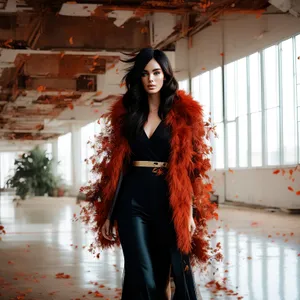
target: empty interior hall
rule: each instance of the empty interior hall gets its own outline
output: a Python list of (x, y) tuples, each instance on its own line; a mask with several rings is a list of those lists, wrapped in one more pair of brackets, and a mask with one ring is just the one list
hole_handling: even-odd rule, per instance
[[(211, 167), (208, 173), (212, 186), (208, 199), (216, 208), (218, 217), (208, 221), (209, 247), (219, 246), (223, 259), (192, 269), (196, 287), (204, 300), (221, 299), (274, 300), (300, 300), (300, 57), (300, 0), (168, 0), (164, 1), (132, 0), (0, 0), (0, 299), (121, 299), (124, 276), (124, 258), (121, 247), (94, 250), (95, 234), (82, 221), (82, 211), (88, 204), (81, 188), (96, 179), (90, 158), (95, 155), (95, 141), (106, 130), (105, 115), (126, 91), (127, 87), (122, 79), (128, 66), (121, 60), (146, 47), (150, 47), (164, 51), (172, 67), (180, 89), (203, 107), (203, 122), (209, 130), (207, 141)], [(170, 280), (170, 296), (175, 293), (176, 287), (171, 273)], [(107, 153), (103, 152), (97, 157), (104, 160)]]

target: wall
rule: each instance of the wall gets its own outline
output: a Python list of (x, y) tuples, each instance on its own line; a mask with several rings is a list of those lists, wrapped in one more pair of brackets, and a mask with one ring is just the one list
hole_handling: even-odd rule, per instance
[[(224, 53), (224, 60), (225, 64), (246, 56), (251, 54), (259, 50), (263, 49), (300, 32), (300, 19), (296, 18), (291, 15), (279, 14), (262, 15), (258, 20), (255, 15), (234, 14), (225, 16), (217, 23), (194, 35), (192, 42), (192, 48), (189, 50), (190, 62), (189, 66), (192, 77), (208, 70), (214, 69), (218, 66), (222, 65), (222, 58), (221, 53)], [(202, 70), (203, 67), (207, 70)]]
[[(179, 74), (180, 80), (191, 78), (197, 75), (222, 65), (223, 58), (225, 64), (246, 56), (265, 48), (299, 33), (300, 33), (300, 20), (290, 15), (278, 14), (272, 14), (264, 15), (257, 19), (255, 15), (248, 15), (234, 14), (223, 16), (219, 22), (207, 28), (193, 36), (192, 43), (192, 47), (188, 49), (186, 40), (180, 40), (176, 46), (176, 67), (182, 71)], [(300, 191), (299, 179), (299, 172), (294, 172), (295, 183), (290, 180), (286, 172), (285, 176), (273, 174), (274, 168), (254, 168), (250, 169), (243, 169), (211, 171), (210, 175), (213, 179), (215, 183), (214, 187), (221, 203), (227, 200), (235, 201), (266, 206), (292, 208), (300, 207), (300, 197), (296, 196), (297, 186)], [(288, 191), (288, 186), (292, 186), (296, 192)], [(188, 67), (185, 65), (188, 61)]]

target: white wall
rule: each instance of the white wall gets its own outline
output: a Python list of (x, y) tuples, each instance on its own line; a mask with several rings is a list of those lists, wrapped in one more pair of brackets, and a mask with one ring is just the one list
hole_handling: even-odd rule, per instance
[(221, 53), (224, 53), (224, 60), (225, 64), (246, 56), (265, 48), (300, 32), (300, 19), (296, 18), (291, 15), (277, 14), (262, 15), (258, 20), (255, 15), (232, 14), (223, 17), (220, 22), (216, 23), (193, 36), (191, 49), (189, 49), (190, 62), (189, 66), (192, 77), (198, 74), (205, 72), (202, 68), (209, 70), (213, 69), (218, 66), (222, 65), (222, 58)]
[[(178, 74), (179, 80), (187, 79), (190, 74), (190, 78), (222, 65), (224, 59), (225, 64), (246, 56), (300, 33), (300, 20), (290, 15), (278, 14), (274, 14), (264, 15), (257, 19), (255, 15), (230, 14), (222, 17), (220, 21), (207, 28), (193, 36), (192, 41), (192, 47), (188, 48), (186, 39), (180, 40), (176, 46), (176, 69), (181, 70)], [(270, 168), (253, 168), (249, 169), (237, 169), (233, 171), (224, 170), (216, 171), (211, 171), (210, 174), (215, 183), (214, 187), (221, 203), (226, 199), (233, 201), (269, 206), (291, 208), (300, 208), (300, 196), (296, 196), (295, 192), (288, 191), (288, 186), (292, 186), (297, 192), (297, 186), (300, 191), (299, 181), (300, 179), (299, 171), (294, 173), (295, 183), (290, 180), (288, 176), (276, 175), (273, 174), (274, 169)]]

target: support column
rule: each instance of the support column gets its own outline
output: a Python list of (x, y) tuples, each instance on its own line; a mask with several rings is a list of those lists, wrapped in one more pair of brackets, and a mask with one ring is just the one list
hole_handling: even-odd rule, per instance
[(72, 124), (71, 127), (72, 136), (71, 140), (71, 144), (72, 148), (71, 147), (72, 167), (72, 186), (70, 190), (70, 195), (74, 196), (78, 196), (79, 190), (81, 186), (81, 130), (81, 126), (80, 126), (76, 124)]
[(53, 173), (56, 177), (58, 174), (58, 139), (57, 139), (53, 141), (52, 142), (52, 150), (53, 166)]

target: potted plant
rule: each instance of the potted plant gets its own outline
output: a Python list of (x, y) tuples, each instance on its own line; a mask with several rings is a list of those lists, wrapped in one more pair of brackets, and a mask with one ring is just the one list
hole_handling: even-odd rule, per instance
[(16, 188), (16, 195), (20, 197), (23, 201), (28, 195), (42, 196), (51, 194), (56, 186), (56, 180), (53, 174), (52, 169), (53, 160), (48, 158), (45, 151), (41, 150), (39, 147), (35, 147), (35, 148), (27, 153), (22, 154), (14, 163), (15, 169), (14, 175), (9, 178), (6, 183), (8, 187)]

